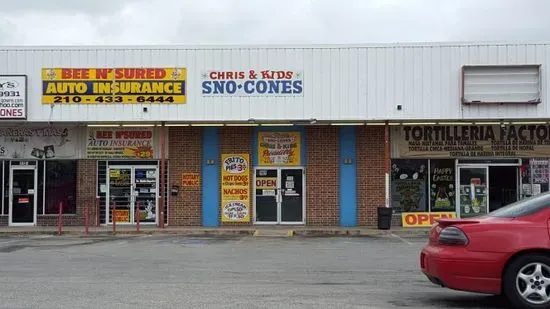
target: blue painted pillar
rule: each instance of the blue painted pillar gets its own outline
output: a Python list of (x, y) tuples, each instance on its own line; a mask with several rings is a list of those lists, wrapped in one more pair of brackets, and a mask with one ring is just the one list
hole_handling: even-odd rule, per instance
[(220, 192), (220, 143), (219, 139), (218, 128), (212, 127), (208, 127), (203, 129), (202, 148), (202, 169), (201, 167), (202, 179), (201, 183), (202, 189), (202, 225), (206, 227), (214, 227), (219, 226)]
[(339, 192), (340, 196), (339, 200), (340, 204), (340, 225), (344, 227), (357, 226), (357, 189), (356, 166), (356, 129), (352, 126), (344, 126), (340, 128), (340, 169)]

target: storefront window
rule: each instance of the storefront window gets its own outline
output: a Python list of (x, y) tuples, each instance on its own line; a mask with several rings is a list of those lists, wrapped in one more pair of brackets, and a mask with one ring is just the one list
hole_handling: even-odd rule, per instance
[(424, 212), (428, 211), (427, 187), (428, 173), (428, 160), (402, 159), (392, 159), (391, 178), (391, 191), (392, 207), (395, 213), (408, 212)]
[(431, 201), (430, 203), (432, 212), (443, 211), (455, 211), (455, 177), (456, 173), (455, 168), (455, 161), (451, 159), (439, 159), (437, 160), (430, 160), (430, 197)]
[(524, 198), (539, 194), (548, 191), (549, 189), (550, 160), (546, 159), (531, 159), (527, 160), (523, 160), (523, 163), (521, 167), (521, 173), (522, 183), (521, 194), (522, 198)]
[(63, 212), (67, 214), (76, 214), (76, 198), (77, 176), (77, 162), (74, 160), (61, 160), (57, 161), (46, 161), (46, 193), (45, 214), (55, 214), (59, 212), (58, 206), (61, 201), (63, 202)]

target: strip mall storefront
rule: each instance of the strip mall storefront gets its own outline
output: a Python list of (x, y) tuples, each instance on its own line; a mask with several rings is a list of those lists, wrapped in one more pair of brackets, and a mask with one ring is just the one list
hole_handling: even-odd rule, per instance
[(401, 216), (403, 226), (429, 226), (436, 219), (443, 216), (464, 218), (479, 216), (524, 198), (549, 190), (550, 150), (550, 129), (549, 125), (525, 124), (499, 124), (475, 125), (455, 126), (431, 125), (395, 126), (392, 131), (391, 189), (391, 204), (395, 213)]
[(2, 173), (2, 225), (26, 225), (47, 224), (55, 222), (59, 207), (59, 203), (63, 203), (64, 212), (69, 215), (68, 220), (74, 220), (77, 213), (77, 204), (82, 201), (77, 200), (78, 172), (81, 166), (79, 160), (81, 157), (81, 132), (78, 127), (66, 126), (27, 126), (19, 124), (12, 127), (0, 127), (0, 169)]
[[(202, 133), (196, 127), (170, 128), (169, 148), (172, 168), (170, 178), (171, 191), (175, 192), (171, 198), (170, 204), (174, 212), (171, 222), (175, 225), (204, 225), (208, 226), (229, 225), (270, 224), (306, 224), (306, 165), (305, 132), (304, 128), (282, 127), (274, 127), (267, 130), (256, 127), (225, 127), (204, 129)], [(200, 136), (185, 142), (181, 139), (191, 135)], [(200, 149), (199, 154), (194, 151)], [(186, 158), (185, 162), (179, 158)], [(193, 213), (202, 214), (198, 216)]]
[(88, 131), (86, 147), (86, 158), (94, 160), (96, 164), (96, 176), (97, 182), (96, 195), (99, 199), (99, 220), (101, 224), (112, 224), (114, 216), (117, 224), (134, 224), (139, 220), (141, 224), (158, 224), (162, 218), (167, 222), (166, 212), (160, 212), (161, 206), (161, 195), (165, 198), (164, 205), (167, 205), (168, 198), (166, 194), (160, 190), (162, 181), (161, 177), (160, 150), (161, 131), (159, 127), (88, 127)]
[[(19, 85), (19, 90), (10, 90), (10, 108), (17, 105), (18, 97), (26, 97), (18, 113), (8, 109), (4, 115), (19, 115), (17, 128), (7, 128), (0, 134), (3, 183), (1, 225), (55, 225), (61, 210), (65, 225), (83, 225), (88, 213), (90, 225), (132, 225), (137, 223), (164, 226), (298, 225), (319, 226), (375, 226), (377, 207), (384, 205), (385, 168), (388, 162), (387, 132), (383, 123), (366, 124), (317, 113), (313, 103), (308, 111), (293, 108), (309, 100), (317, 102), (317, 84), (304, 84), (303, 63), (296, 63), (287, 68), (245, 67), (237, 72), (216, 71), (193, 67), (193, 79), (200, 71), (201, 81), (188, 90), (186, 60), (173, 58), (174, 67), (129, 67), (108, 65), (122, 60), (113, 59), (96, 68), (55, 67), (46, 57), (40, 57), (31, 68), (17, 68), (12, 70), (28, 70), (18, 82), (7, 74), (5, 85)], [(26, 115), (26, 108), (33, 112)]]
[(159, 129), (154, 127), (134, 128), (104, 128), (51, 125), (40, 125), (19, 124), (18, 126), (0, 128), (0, 169), (2, 173), (2, 198), (1, 225), (17, 226), (52, 225), (57, 224), (61, 203), (65, 225), (84, 225), (85, 209), (88, 209), (91, 223), (112, 223), (113, 205), (118, 224), (134, 224), (139, 213), (142, 224), (158, 224), (160, 193), (160, 170), (158, 156)]

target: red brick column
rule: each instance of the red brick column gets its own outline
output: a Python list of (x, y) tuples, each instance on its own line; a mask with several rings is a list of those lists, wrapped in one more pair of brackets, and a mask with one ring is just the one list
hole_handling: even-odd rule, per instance
[(357, 128), (357, 174), (358, 222), (360, 226), (377, 226), (377, 207), (384, 206), (385, 193), (384, 166), (384, 126), (363, 126)]
[(97, 182), (97, 160), (92, 160), (84, 159), (82, 160), (78, 160), (77, 165), (77, 198), (76, 212), (78, 217), (82, 219), (82, 224), (84, 224), (85, 211), (87, 206), (89, 207), (90, 219), (90, 224), (96, 224), (96, 208)]
[(307, 152), (306, 181), (306, 225), (313, 226), (339, 226), (339, 131), (337, 127), (321, 126), (313, 126), (307, 128), (306, 144)]
[[(169, 176), (166, 189), (169, 196), (168, 211), (168, 226), (201, 226), (201, 211), (202, 207), (201, 186), (196, 187), (182, 187), (182, 180), (183, 173), (201, 173), (202, 141), (202, 132), (201, 128), (193, 127), (169, 127), (168, 134), (168, 170)], [(177, 196), (171, 196), (170, 190), (173, 185), (179, 185), (180, 189)]]

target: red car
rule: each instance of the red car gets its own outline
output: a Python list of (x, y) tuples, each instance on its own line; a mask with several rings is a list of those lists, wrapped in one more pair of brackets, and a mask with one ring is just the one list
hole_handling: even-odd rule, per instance
[(457, 290), (499, 295), (504, 295), (518, 308), (550, 308), (550, 191), (539, 195), (518, 201), (481, 217), (466, 219), (442, 219), (435, 223), (431, 230), (428, 243), (422, 250), (420, 256), (420, 268), (432, 283), (445, 287)]

